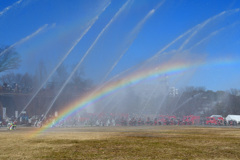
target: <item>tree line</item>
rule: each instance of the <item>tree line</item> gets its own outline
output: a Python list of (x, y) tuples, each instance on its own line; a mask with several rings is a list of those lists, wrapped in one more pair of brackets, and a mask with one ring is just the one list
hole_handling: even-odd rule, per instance
[[(42, 86), (44, 81), (46, 80), (49, 75), (49, 71), (45, 68), (47, 68), (44, 63), (40, 61), (36, 69), (35, 73), (15, 73), (14, 71), (20, 66), (21, 60), (19, 54), (12, 48), (3, 47), (5, 48), (0, 48), (0, 95), (0, 108), (4, 107), (7, 108), (7, 113), (10, 115), (14, 115), (15, 110), (19, 111), (23, 108), (34, 95), (38, 89)], [(61, 65), (51, 77), (45, 85), (41, 88), (39, 92), (32, 101), (27, 108), (27, 112), (32, 115), (36, 114), (40, 114), (44, 113), (49, 105), (53, 99), (57, 94), (70, 73), (71, 70), (72, 69), (65, 65)], [(84, 72), (81, 67), (74, 75), (62, 92), (57, 100), (54, 105), (52, 111), (62, 109), (60, 108), (69, 103), (73, 100), (79, 97), (84, 93), (91, 89), (93, 86), (92, 82), (84, 77)]]
[[(179, 116), (190, 115), (201, 115), (203, 116), (218, 115), (226, 116), (230, 114), (236, 114), (240, 115), (240, 90), (236, 89), (231, 89), (227, 91), (217, 91), (207, 90), (203, 87), (187, 87), (180, 89), (178, 94), (172, 95), (169, 89), (155, 96), (148, 98), (149, 93), (142, 94), (136, 93), (133, 88), (129, 87), (125, 91), (125, 96), (114, 100), (111, 102), (105, 103), (101, 106), (95, 105), (102, 111), (107, 110), (111, 110), (104, 104), (107, 104), (112, 107), (111, 111), (130, 113), (137, 113), (166, 114)], [(0, 73), (2, 73), (0, 77), (0, 93), (18, 93), (10, 96), (8, 95), (1, 95), (0, 100), (0, 107), (7, 107), (10, 114), (14, 114), (15, 110), (20, 110), (26, 105), (33, 95), (36, 90), (40, 87), (48, 75), (49, 74), (45, 67), (44, 62), (40, 62), (36, 71), (35, 74), (7, 72), (8, 71), (16, 69), (20, 66), (21, 60), (17, 52), (11, 48), (3, 47), (5, 48), (0, 48)], [(50, 103), (70, 74), (71, 68), (62, 64), (49, 81), (44, 86), (30, 105), (27, 111), (32, 114), (40, 114), (45, 112)], [(83, 68), (78, 70), (54, 104), (52, 111), (59, 110), (94, 87), (92, 82), (84, 77), (84, 73)], [(142, 98), (150, 99), (148, 102)], [(22, 94), (22, 98), (18, 96)]]

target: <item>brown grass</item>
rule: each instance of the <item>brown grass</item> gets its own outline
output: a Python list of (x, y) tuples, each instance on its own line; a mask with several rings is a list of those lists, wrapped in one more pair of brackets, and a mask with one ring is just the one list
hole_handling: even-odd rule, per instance
[(95, 127), (73, 128), (56, 128), (34, 138), (30, 138), (29, 135), (33, 132), (34, 128), (18, 128), (17, 130), (13, 131), (0, 130), (0, 160), (17, 159), (21, 160), (29, 159), (33, 160), (38, 159), (121, 159), (189, 159), (240, 159), (240, 128), (213, 128), (178, 126), (154, 126), (150, 127), (146, 126), (144, 127)]

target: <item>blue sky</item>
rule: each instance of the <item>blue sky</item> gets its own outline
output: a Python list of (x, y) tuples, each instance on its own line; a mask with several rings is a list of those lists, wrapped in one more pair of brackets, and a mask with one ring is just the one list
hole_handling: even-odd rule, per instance
[[(186, 32), (195, 26), (223, 12), (224, 14), (212, 20), (198, 31), (188, 42), (181, 51), (177, 51), (195, 30), (172, 45), (163, 52), (168, 53), (174, 52), (176, 55), (169, 54), (168, 60), (178, 56), (183, 57), (191, 62), (193, 57), (199, 57), (207, 64), (213, 61), (219, 61), (219, 65), (207, 65), (190, 71), (180, 76), (172, 77), (176, 81), (171, 85), (182, 86), (192, 85), (197, 86), (204, 86), (208, 89), (219, 90), (226, 90), (232, 88), (239, 88), (240, 76), (239, 72), (240, 64), (240, 11), (235, 10), (240, 7), (240, 1), (236, 0), (168, 0), (164, 1), (160, 0), (131, 0), (115, 19), (105, 30), (81, 65), (85, 71), (85, 76), (97, 83), (103, 79), (108, 71), (123, 53), (122, 57), (109, 75), (111, 77), (145, 61), (154, 55), (167, 45)], [(39, 61), (43, 61), (49, 73), (60, 60), (69, 50), (97, 15), (99, 17), (79, 43), (75, 47), (64, 62), (70, 68), (77, 64), (92, 44), (99, 34), (124, 4), (129, 1), (123, 0), (57, 0), (0, 0), (0, 45), (13, 45), (35, 32), (41, 27), (47, 24), (47, 26), (36, 35), (23, 43), (14, 46), (17, 52), (21, 55), (22, 59), (21, 67), (14, 72), (27, 72), (34, 73), (38, 65)], [(149, 16), (137, 29), (137, 26), (152, 9), (156, 9), (154, 13)], [(196, 44), (206, 38), (200, 45), (193, 48), (187, 55), (182, 53)], [(231, 63), (220, 63), (227, 58)], [(110, 1), (111, 3), (103, 12), (103, 9)]]

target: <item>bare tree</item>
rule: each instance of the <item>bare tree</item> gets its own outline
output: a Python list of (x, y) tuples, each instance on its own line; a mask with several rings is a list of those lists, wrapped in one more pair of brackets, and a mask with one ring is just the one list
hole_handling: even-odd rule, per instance
[(8, 70), (15, 69), (19, 67), (21, 60), (20, 62), (20, 57), (17, 52), (13, 49), (8, 49), (8, 47), (2, 47), (4, 48), (0, 48), (0, 53), (4, 53), (2, 54), (0, 54), (0, 72), (3, 72)]

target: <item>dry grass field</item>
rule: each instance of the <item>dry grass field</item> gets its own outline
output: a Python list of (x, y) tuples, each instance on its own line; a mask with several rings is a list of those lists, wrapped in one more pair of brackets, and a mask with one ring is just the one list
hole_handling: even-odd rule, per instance
[(44, 159), (49, 160), (54, 159), (58, 160), (63, 159), (120, 159), (118, 160), (127, 159), (131, 160), (138, 159), (217, 159), (231, 159), (233, 160), (240, 159), (240, 128), (223, 128), (205, 127), (183, 126), (145, 126), (143, 127), (94, 127), (72, 128), (56, 128), (46, 132), (36, 137), (30, 137), (34, 132), (35, 128), (18, 128), (14, 131), (8, 131), (4, 128), (0, 129), (0, 160), (7, 160), (11, 159), (18, 160), (31, 160)]

